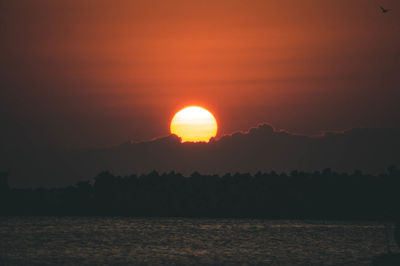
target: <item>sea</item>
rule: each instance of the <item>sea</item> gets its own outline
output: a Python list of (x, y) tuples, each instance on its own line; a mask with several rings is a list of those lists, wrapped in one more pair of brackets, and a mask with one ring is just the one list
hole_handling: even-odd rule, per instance
[(390, 248), (394, 251), (398, 250), (391, 234), (391, 225), (377, 222), (345, 222), (270, 220), (252, 219), (198, 219), (176, 218), (98, 218), (72, 217), (67, 218), (47, 217), (0, 217), (0, 265), (370, 265), (374, 256), (384, 253)]

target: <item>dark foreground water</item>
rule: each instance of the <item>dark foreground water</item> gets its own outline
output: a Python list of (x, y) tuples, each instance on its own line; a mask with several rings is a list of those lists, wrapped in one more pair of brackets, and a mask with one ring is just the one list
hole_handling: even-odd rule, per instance
[(187, 219), (173, 218), (169, 219), (159, 218), (150, 219), (124, 218), (51, 218), (47, 217), (9, 218), (0, 217), (0, 265), (65, 264), (75, 265), (80, 264), (126, 264), (145, 265), (186, 264), (265, 265), (370, 265), (373, 256), (386, 251), (385, 225), (377, 223), (324, 222), (281, 221), (226, 219)]

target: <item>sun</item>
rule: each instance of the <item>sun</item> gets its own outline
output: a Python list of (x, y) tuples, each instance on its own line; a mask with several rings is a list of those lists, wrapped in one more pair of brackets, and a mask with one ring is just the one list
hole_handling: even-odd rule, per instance
[(207, 110), (201, 107), (197, 106), (190, 106), (186, 107), (175, 114), (171, 122), (170, 126), (170, 130), (172, 134), (179, 136), (182, 140), (182, 142), (208, 142), (212, 137), (216, 136), (217, 130), (217, 122), (213, 115)]

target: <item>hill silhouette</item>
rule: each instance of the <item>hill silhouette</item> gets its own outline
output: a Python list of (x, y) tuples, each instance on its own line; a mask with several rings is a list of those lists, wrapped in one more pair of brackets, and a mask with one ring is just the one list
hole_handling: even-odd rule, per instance
[(196, 171), (203, 174), (250, 173), (275, 171), (280, 172), (284, 171), (288, 172), (294, 169), (301, 171), (312, 171), (331, 168), (341, 172), (351, 172), (358, 169), (366, 173), (373, 174), (384, 172), (388, 165), (400, 163), (400, 129), (373, 129), (365, 128), (353, 129), (337, 133), (327, 133), (319, 137), (302, 136), (283, 131), (277, 131), (271, 126), (267, 124), (261, 124), (245, 132), (240, 132), (223, 136), (219, 139), (213, 139), (208, 143), (181, 143), (179, 138), (173, 135), (142, 142), (127, 142), (115, 147), (72, 150), (43, 150), (35, 148), (14, 150), (9, 149), (0, 153), (0, 170), (9, 172), (9, 182), (12, 187), (63, 186), (92, 177), (105, 170), (121, 175), (149, 173), (154, 170), (162, 173), (173, 171), (188, 175)]

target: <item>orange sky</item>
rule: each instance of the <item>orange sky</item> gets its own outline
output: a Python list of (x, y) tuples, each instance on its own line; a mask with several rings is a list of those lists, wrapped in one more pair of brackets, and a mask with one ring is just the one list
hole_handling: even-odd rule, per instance
[[(322, 130), (338, 130), (354, 127), (397, 127), (400, 123), (400, 110), (398, 102), (400, 94), (400, 1), (346, 0), (227, 1), (106, 1), (2, 0), (0, 15), (1, 29), (0, 74), (2, 119), (8, 128), (1, 138), (23, 138), (48, 146), (76, 147), (113, 145), (130, 139), (143, 140), (169, 134), (169, 121), (175, 112), (187, 105), (201, 105), (213, 112), (219, 122), (219, 134), (246, 129), (260, 122), (268, 122), (277, 127), (300, 133), (315, 134)], [(380, 13), (379, 4), (394, 10), (386, 14)]]

